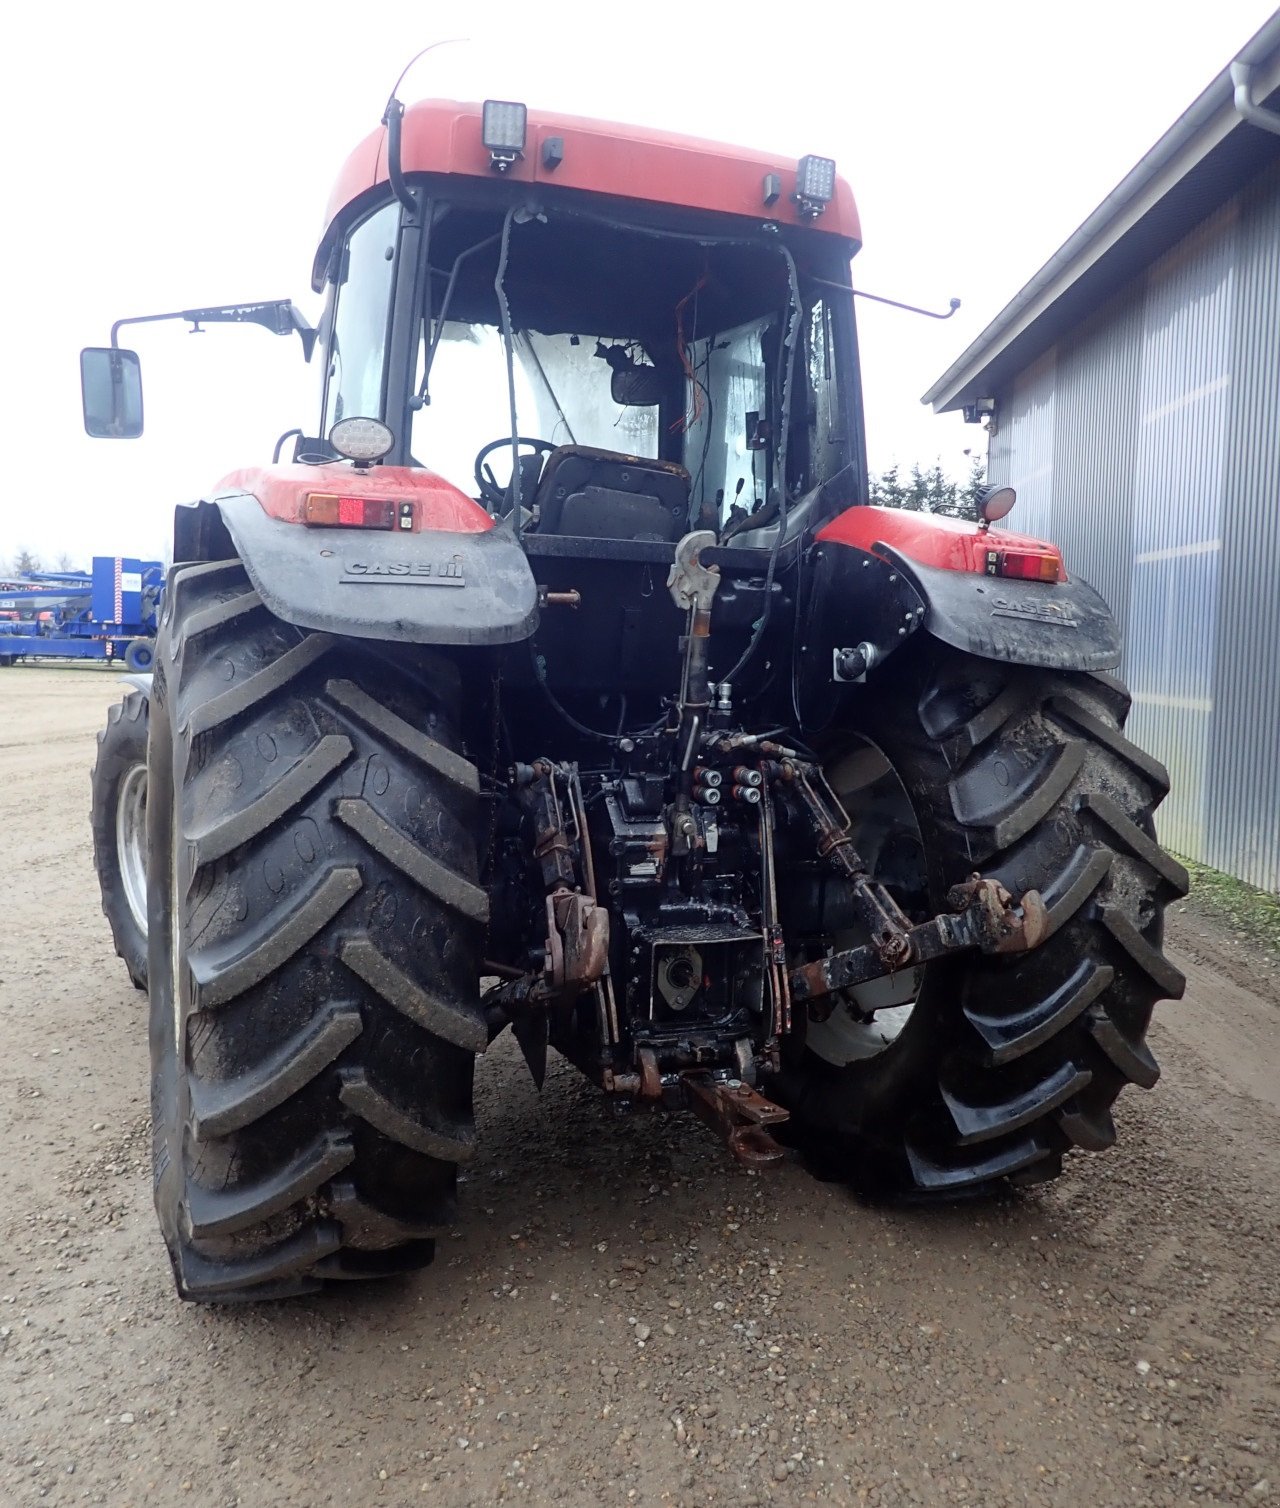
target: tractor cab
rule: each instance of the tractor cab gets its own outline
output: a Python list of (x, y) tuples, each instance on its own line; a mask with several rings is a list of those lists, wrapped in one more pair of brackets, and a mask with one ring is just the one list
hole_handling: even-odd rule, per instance
[[(328, 293), (321, 329), (323, 437), (347, 416), (379, 417), (392, 433), (387, 462), (432, 471), (500, 517), (518, 507), (517, 528), (531, 535), (673, 544), (692, 528), (713, 529), (723, 540), (766, 523), (846, 468), (862, 469), (861, 425), (848, 263), (859, 243), (851, 197), (826, 158), (789, 163), (677, 138), (561, 118), (532, 119), (522, 106), (490, 101), (483, 107), (425, 102), (394, 123), (370, 176), (388, 175), (357, 192), (371, 144), (358, 148), (340, 178), (316, 264), (315, 285)], [(507, 126), (503, 146), (495, 146), (495, 121)]]

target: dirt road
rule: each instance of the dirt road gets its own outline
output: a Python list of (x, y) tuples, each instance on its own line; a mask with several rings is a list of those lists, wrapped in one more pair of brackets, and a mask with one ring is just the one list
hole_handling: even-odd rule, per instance
[(198, 1310), (175, 1301), (149, 1198), (145, 1009), (111, 951), (92, 872), (86, 816), (94, 731), (121, 685), (106, 673), (18, 668), (0, 672), (0, 820), (5, 920), (0, 944), (0, 1502), (221, 1505), (614, 1503), (1086, 1504), (1280, 1503), (1280, 990), (1275, 973), (1190, 912), (1175, 919), (1173, 953), (1191, 978), (1186, 1001), (1162, 1007), (1152, 1041), (1165, 1075), (1152, 1094), (1127, 1093), (1118, 1107), (1119, 1146), (1010, 1203), (927, 1213), (868, 1209), (794, 1166), (764, 1177), (737, 1170), (699, 1125), (685, 1120), (608, 1122), (595, 1095), (560, 1063), (539, 1097), (506, 1038), (480, 1064), (478, 1113), (483, 1149), (464, 1190), (465, 1223), (415, 1280), (254, 1309)]

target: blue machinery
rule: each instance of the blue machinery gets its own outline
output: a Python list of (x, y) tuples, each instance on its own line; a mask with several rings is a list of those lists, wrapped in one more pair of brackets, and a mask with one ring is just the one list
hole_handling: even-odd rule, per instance
[(123, 661), (131, 671), (151, 670), (158, 609), (163, 587), (164, 569), (160, 562), (121, 557), (94, 557), (90, 572), (34, 572), (0, 579), (0, 666), (11, 666), (16, 660), (50, 658)]

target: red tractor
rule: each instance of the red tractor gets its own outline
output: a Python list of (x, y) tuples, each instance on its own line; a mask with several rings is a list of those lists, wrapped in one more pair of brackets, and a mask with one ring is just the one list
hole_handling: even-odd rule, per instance
[[(937, 1199), (1053, 1178), (1069, 1150), (1109, 1147), (1118, 1092), (1158, 1076), (1144, 1037), (1156, 1000), (1183, 987), (1161, 950), (1162, 910), (1186, 881), (1153, 834), (1166, 772), (1125, 738), (1118, 630), (1105, 604), (1049, 544), (993, 528), (1013, 494), (991, 493), (971, 523), (869, 507), (850, 263), (860, 238), (852, 195), (828, 158), (788, 159), (490, 102), (393, 105), (341, 170), (313, 268), (327, 301), (318, 334), (286, 302), (185, 311), (186, 319), (251, 320), (320, 350), (317, 433), (291, 432), (293, 461), (235, 472), (195, 506), (180, 507), (148, 707), (131, 702), (100, 762), (96, 831), (108, 913), (147, 875), (145, 915), (132, 908), (134, 974), (150, 976), (155, 1200), (181, 1296), (208, 1301), (269, 1298), (424, 1265), (455, 1216), (457, 1168), (473, 1156), (472, 1065), (509, 1025), (539, 1083), (551, 1045), (621, 1107), (694, 1110), (751, 1166), (797, 1154), (871, 1195)], [(141, 433), (141, 369), (114, 335), (81, 358), (87, 429), (108, 438)]]

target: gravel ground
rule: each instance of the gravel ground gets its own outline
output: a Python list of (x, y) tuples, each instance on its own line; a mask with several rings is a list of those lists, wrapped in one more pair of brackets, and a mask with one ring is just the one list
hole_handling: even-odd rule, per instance
[(497, 1043), (478, 1071), (480, 1153), (464, 1191), (465, 1222), (418, 1278), (253, 1309), (202, 1310), (177, 1303), (149, 1201), (145, 1008), (112, 953), (92, 871), (86, 812), (94, 733), (121, 684), (106, 673), (18, 668), (2, 672), (7, 714), (0, 735), (0, 811), (8, 923), (0, 940), (0, 1133), (8, 1155), (0, 1214), (0, 1502), (231, 1505), (566, 1503), (571, 1504), (1087, 1504), (1280, 1503), (1280, 1177), (1280, 996), (1274, 970), (1253, 970), (1234, 940), (1189, 910), (1174, 918), (1172, 953), (1191, 978), (1186, 1000), (1162, 1007), (1152, 1041), (1166, 1072), (1155, 1092), (1122, 1097), (1115, 1150), (1071, 1161), (1064, 1179), (1008, 1202), (926, 1212), (867, 1208), (793, 1165), (760, 1177), (737, 1168), (696, 1121), (606, 1118), (599, 1097), (558, 1060), (539, 1096), (508, 1038)]

